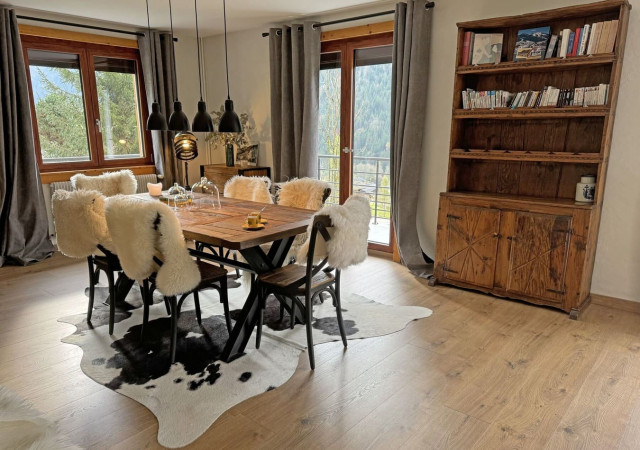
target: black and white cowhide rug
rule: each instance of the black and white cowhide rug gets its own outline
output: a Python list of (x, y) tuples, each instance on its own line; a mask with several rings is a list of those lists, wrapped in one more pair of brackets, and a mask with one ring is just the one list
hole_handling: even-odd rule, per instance
[[(201, 293), (202, 327), (197, 324), (192, 299), (185, 301), (180, 315), (176, 364), (169, 366), (170, 320), (160, 296), (156, 297), (150, 311), (150, 319), (144, 342), (140, 341), (142, 314), (140, 295), (136, 285), (127, 298), (127, 305), (117, 311), (114, 335), (108, 335), (108, 307), (100, 302), (107, 296), (105, 288), (97, 288), (92, 324), (87, 324), (85, 313), (58, 319), (76, 326), (76, 331), (61, 341), (83, 348), (81, 367), (84, 373), (95, 381), (144, 405), (157, 417), (159, 425), (158, 441), (161, 445), (174, 448), (187, 445), (199, 437), (227, 410), (246, 399), (276, 388), (286, 382), (295, 372), (300, 355), (306, 348), (305, 326), (299, 324), (290, 331), (288, 313), (283, 321), (279, 321), (279, 305), (273, 296), (268, 302), (260, 350), (255, 349), (255, 334), (248, 344), (245, 355), (228, 364), (218, 360), (228, 336), (222, 307), (214, 290)], [(425, 307), (385, 305), (354, 294), (343, 296), (342, 309), (348, 339), (359, 339), (386, 335), (403, 329), (410, 321), (428, 317), (433, 312)], [(314, 306), (314, 345), (341, 339), (331, 298)], [(230, 301), (232, 318), (238, 316), (243, 303), (242, 295), (232, 295)]]

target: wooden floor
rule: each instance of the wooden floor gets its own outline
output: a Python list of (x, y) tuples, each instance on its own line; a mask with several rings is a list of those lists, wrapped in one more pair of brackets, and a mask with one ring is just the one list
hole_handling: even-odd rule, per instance
[[(432, 317), (410, 323), (405, 330), (385, 337), (350, 342), (345, 354), (339, 342), (316, 347), (316, 371), (309, 371), (306, 352), (301, 355), (298, 370), (288, 382), (277, 389), (248, 400), (227, 412), (191, 447), (196, 448), (483, 448), (545, 448), (640, 449), (640, 315), (592, 304), (578, 321), (571, 321), (564, 313), (441, 286), (431, 288), (388, 259), (370, 257), (364, 265), (344, 271), (343, 291), (357, 293), (385, 303), (426, 306), (434, 310)], [(80, 371), (80, 348), (59, 342), (75, 328), (55, 321), (59, 317), (85, 311), (86, 301), (81, 292), (87, 283), (86, 264), (58, 257), (28, 268), (0, 268), (0, 382), (20, 394), (53, 419), (72, 442), (83, 447), (132, 449), (156, 447), (157, 419), (143, 406), (92, 381)]]

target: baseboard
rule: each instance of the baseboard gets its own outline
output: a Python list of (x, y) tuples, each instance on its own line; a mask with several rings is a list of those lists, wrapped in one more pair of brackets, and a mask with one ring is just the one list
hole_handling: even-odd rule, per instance
[(591, 299), (592, 303), (610, 308), (612, 308), (629, 312), (636, 313), (640, 314), (640, 302), (637, 302), (618, 298), (595, 294), (591, 294)]

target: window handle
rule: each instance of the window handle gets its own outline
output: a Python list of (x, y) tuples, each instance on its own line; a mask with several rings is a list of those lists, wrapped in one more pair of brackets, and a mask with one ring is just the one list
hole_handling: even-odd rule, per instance
[(353, 150), (348, 148), (349, 147), (344, 147), (342, 151), (346, 154), (353, 152)]
[(102, 133), (101, 123), (100, 119), (95, 119), (95, 123), (99, 133)]

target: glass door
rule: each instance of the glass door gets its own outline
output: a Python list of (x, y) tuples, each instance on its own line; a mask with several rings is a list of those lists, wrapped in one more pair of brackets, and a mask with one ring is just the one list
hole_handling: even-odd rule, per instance
[(342, 203), (353, 193), (365, 194), (370, 198), (372, 219), (369, 234), (370, 248), (386, 251), (392, 251), (390, 172), (391, 72), (392, 46), (393, 39), (392, 32), (378, 35), (367, 36), (322, 43), (319, 100), (319, 147), (318, 178), (331, 183), (332, 193), (328, 201), (334, 203)]

